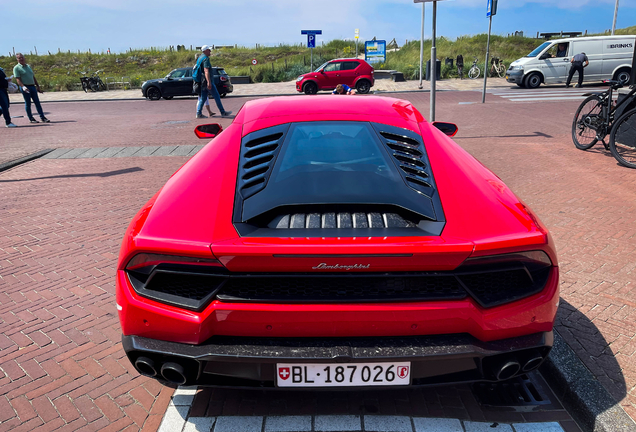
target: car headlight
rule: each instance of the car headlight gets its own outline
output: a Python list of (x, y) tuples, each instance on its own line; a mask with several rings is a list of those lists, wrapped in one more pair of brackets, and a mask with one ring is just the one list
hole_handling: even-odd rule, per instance
[(514, 65), (516, 66), (511, 66), (510, 69), (513, 70), (520, 70), (522, 71), (524, 69), (522, 65)]
[(303, 76), (299, 76), (296, 81), (298, 82), (303, 80), (304, 77)]

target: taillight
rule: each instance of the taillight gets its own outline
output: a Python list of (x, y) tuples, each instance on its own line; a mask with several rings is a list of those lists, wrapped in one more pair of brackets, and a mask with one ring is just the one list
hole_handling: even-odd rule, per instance
[(221, 284), (225, 280), (222, 276), (227, 272), (218, 260), (205, 258), (141, 253), (132, 258), (126, 267), (128, 278), (135, 292), (141, 296), (163, 303), (195, 311), (201, 311), (212, 301)]
[(456, 269), (455, 273), (466, 290), (480, 305), (487, 308), (519, 300), (538, 293), (544, 289), (549, 278), (553, 264), (545, 251), (532, 251), (468, 258), (461, 266)]
[(224, 82), (229, 80), (226, 78), (228, 77), (226, 77), (222, 75), (220, 77), (220, 81)]
[(173, 264), (201, 265), (208, 265), (221, 266), (220, 262), (215, 259), (167, 255), (155, 254), (141, 253), (136, 255), (130, 260), (126, 266), (126, 270), (149, 274), (157, 265), (164, 264), (170, 265)]

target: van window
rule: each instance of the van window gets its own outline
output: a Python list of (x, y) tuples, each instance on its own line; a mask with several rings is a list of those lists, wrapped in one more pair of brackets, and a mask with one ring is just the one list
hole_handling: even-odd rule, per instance
[(545, 49), (551, 42), (545, 42), (531, 52), (525, 57), (535, 57)]

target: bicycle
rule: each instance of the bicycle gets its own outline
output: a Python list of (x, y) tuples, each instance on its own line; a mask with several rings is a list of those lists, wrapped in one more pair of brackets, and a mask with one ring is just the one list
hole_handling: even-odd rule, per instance
[(614, 91), (624, 86), (619, 81), (611, 80), (606, 80), (605, 83), (609, 85), (609, 89), (601, 93), (583, 94), (588, 97), (580, 104), (575, 114), (572, 125), (572, 137), (575, 147), (581, 150), (586, 150), (592, 147), (599, 141), (601, 141), (606, 150), (610, 150), (609, 143), (605, 143), (605, 137), (610, 133), (610, 139), (615, 119), (620, 118), (630, 106), (636, 102), (633, 96), (636, 92), (636, 87), (623, 99), (614, 105), (612, 97)]
[(495, 76), (495, 72), (499, 77), (501, 77), (505, 74), (506, 68), (506, 67), (502, 60), (498, 58), (494, 57), (492, 60), (492, 63), (490, 73), (491, 76)]
[[(630, 168), (636, 168), (636, 107), (624, 113), (616, 122), (612, 128), (610, 136), (609, 147), (612, 154), (617, 161), (623, 165)], [(631, 93), (636, 92), (636, 86)]]
[(475, 57), (472, 65), (468, 73), (468, 77), (471, 79), (475, 79), (478, 78), (481, 72), (478, 66), (477, 65), (478, 59)]

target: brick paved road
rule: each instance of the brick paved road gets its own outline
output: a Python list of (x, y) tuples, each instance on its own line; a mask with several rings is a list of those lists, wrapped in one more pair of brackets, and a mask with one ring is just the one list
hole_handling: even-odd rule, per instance
[[(119, 331), (113, 299), (115, 261), (120, 239), (132, 215), (186, 159), (184, 157), (38, 160), (0, 174), (0, 326), (0, 430), (33, 430), (43, 424), (43, 431), (63, 426), (68, 430), (87, 429), (157, 428), (173, 391), (138, 375), (127, 362), (119, 344)], [(486, 106), (461, 103), (480, 101), (480, 93), (455, 92), (438, 95), (438, 120), (455, 120), (461, 128), (456, 141), (490, 167), (538, 213), (554, 235), (561, 258), (563, 303), (559, 317), (559, 331), (614, 396), (621, 400), (627, 412), (635, 418), (636, 351), (632, 273), (636, 262), (634, 236), (636, 172), (619, 167), (605, 151), (578, 152), (569, 141), (569, 125), (577, 102), (515, 105), (493, 95)], [(146, 102), (124, 102), (45, 104), (53, 124), (0, 131), (0, 162), (44, 148), (173, 145), (199, 145), (193, 134), (192, 101)], [(424, 113), (428, 112), (428, 96), (410, 93), (403, 96), (413, 101)], [(236, 110), (242, 99), (227, 107)], [(7, 132), (21, 132), (7, 139)]]

